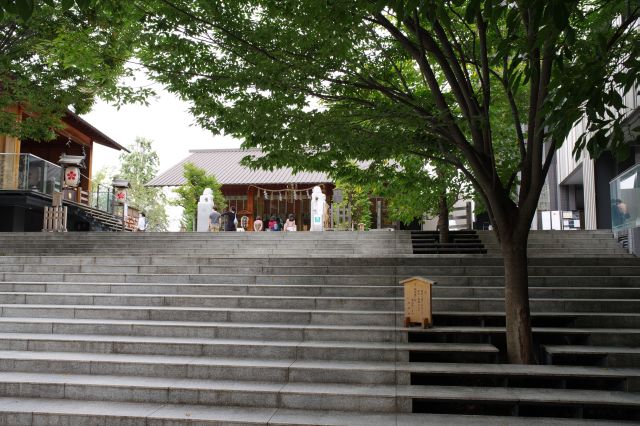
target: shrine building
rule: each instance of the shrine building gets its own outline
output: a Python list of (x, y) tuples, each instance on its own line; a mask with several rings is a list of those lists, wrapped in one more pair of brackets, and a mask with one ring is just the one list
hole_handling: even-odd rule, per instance
[(330, 204), (335, 183), (323, 172), (302, 172), (294, 173), (288, 168), (275, 169), (271, 171), (263, 170), (253, 170), (239, 163), (246, 156), (262, 156), (261, 150), (227, 149), (209, 149), (207, 150), (191, 150), (189, 156), (149, 182), (146, 186), (167, 187), (175, 187), (183, 185), (186, 181), (183, 173), (185, 164), (190, 163), (206, 171), (207, 175), (213, 175), (221, 186), (221, 191), (229, 207), (235, 207), (239, 221), (245, 215), (248, 219), (248, 229), (252, 229), (252, 224), (256, 217), (260, 217), (266, 224), (271, 216), (278, 216), (283, 222), (289, 214), (294, 214), (299, 231), (310, 229), (311, 199), (310, 195), (314, 186), (320, 186)]

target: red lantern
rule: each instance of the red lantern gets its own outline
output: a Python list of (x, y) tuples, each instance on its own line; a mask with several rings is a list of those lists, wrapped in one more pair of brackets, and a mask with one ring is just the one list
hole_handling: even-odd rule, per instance
[(80, 182), (80, 169), (76, 166), (70, 166), (65, 168), (65, 186), (74, 188), (78, 186)]
[(125, 188), (120, 188), (115, 190), (115, 198), (118, 203), (123, 204), (126, 202), (127, 192)]

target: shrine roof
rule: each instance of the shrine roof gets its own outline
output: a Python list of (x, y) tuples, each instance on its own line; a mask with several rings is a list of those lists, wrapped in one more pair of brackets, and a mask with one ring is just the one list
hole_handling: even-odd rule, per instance
[(294, 174), (290, 168), (282, 168), (271, 171), (265, 170), (253, 170), (240, 164), (241, 159), (249, 155), (259, 156), (263, 155), (260, 150), (230, 149), (210, 149), (208, 150), (191, 150), (189, 156), (148, 182), (145, 186), (179, 186), (185, 183), (185, 179), (183, 175), (183, 166), (187, 163), (191, 163), (198, 167), (203, 169), (209, 174), (215, 176), (217, 181), (222, 185), (254, 185), (300, 183), (312, 184), (317, 183), (331, 183), (332, 181), (325, 172), (299, 172)]
[(85, 120), (73, 112), (68, 110), (63, 120), (66, 124), (74, 128), (88, 136), (96, 143), (118, 150), (129, 152), (129, 150), (118, 143)]

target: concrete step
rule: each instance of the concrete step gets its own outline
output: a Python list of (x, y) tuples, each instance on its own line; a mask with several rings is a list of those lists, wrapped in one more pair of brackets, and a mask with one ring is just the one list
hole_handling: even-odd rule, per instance
[[(630, 368), (604, 368), (589, 366), (537, 365), (449, 363), (411, 363), (411, 384), (423, 386), (484, 386), (488, 388), (505, 387), (537, 388), (542, 387), (561, 389), (573, 389), (627, 391), (636, 392), (640, 390), (640, 369)], [(404, 363), (398, 369), (404, 371)]]
[[(640, 328), (640, 313), (602, 312), (534, 312), (531, 315), (533, 325), (539, 327), (595, 328)], [(438, 326), (505, 326), (505, 314), (503, 310), (494, 312), (486, 311), (434, 311), (434, 324)]]
[(573, 345), (544, 345), (543, 350), (546, 363), (557, 365), (586, 365), (590, 366), (594, 365), (611, 368), (612, 367), (627, 367), (640, 368), (640, 348), (636, 347), (602, 346), (583, 345), (579, 346)]
[[(194, 265), (119, 265), (116, 270), (122, 274), (174, 274), (183, 275), (206, 274), (271, 275), (358, 275), (362, 276), (375, 275), (423, 276), (436, 275), (494, 276), (502, 276), (505, 269), (501, 266), (411, 266), (358, 266), (354, 265), (344, 266), (242, 266)], [(529, 276), (573, 276), (580, 275), (603, 276), (627, 276), (640, 275), (640, 263), (633, 266), (572, 266), (568, 265), (554, 266), (529, 266)], [(110, 273), (114, 272), (114, 265), (46, 265), (0, 264), (0, 272), (11, 273), (72, 273), (79, 274)]]
[(398, 327), (387, 326), (326, 325), (280, 324), (182, 321), (132, 320), (104, 319), (42, 318), (10, 318), (0, 317), (1, 331), (9, 333), (39, 333), (111, 335), (179, 337), (213, 338), (218, 339), (253, 339), (258, 341), (271, 340), (322, 341), (382, 342), (401, 342), (406, 336), (406, 330)]
[(174, 294), (189, 295), (241, 295), (264, 296), (314, 296), (381, 297), (402, 297), (402, 289), (399, 285), (389, 286), (372, 286), (330, 285), (326, 286), (316, 285), (275, 285), (211, 284), (129, 283), (100, 283), (80, 282), (76, 283), (64, 282), (49, 282), (45, 283), (31, 282), (5, 282), (0, 284), (0, 291), (5, 292), (46, 293), (81, 293), (124, 294), (159, 294), (170, 295)]
[(10, 350), (48, 352), (79, 352), (154, 355), (170, 355), (281, 359), (314, 360), (367, 361), (385, 362), (408, 361), (410, 354), (423, 360), (427, 358), (446, 357), (450, 361), (454, 359), (492, 360), (499, 353), (495, 346), (487, 344), (413, 343), (390, 342), (308, 341), (268, 341), (192, 338), (159, 337), (114, 335), (81, 335), (18, 333), (0, 333), (0, 350)]
[(465, 414), (487, 414), (552, 416), (574, 418), (594, 418), (604, 421), (611, 419), (640, 420), (640, 395), (626, 392), (556, 389), (498, 388), (442, 386), (421, 386), (408, 389), (399, 389), (399, 396), (403, 397), (405, 391), (411, 394), (414, 412), (431, 412)]
[(225, 407), (223, 406), (301, 409), (318, 409), (392, 413), (396, 408), (395, 386), (382, 385), (357, 386), (341, 384), (289, 383), (263, 381), (259, 382), (153, 377), (114, 376), (108, 375), (10, 373), (4, 372), (0, 375), (0, 396), (9, 396), (21, 398), (33, 398), (37, 397), (79, 400), (99, 400), (103, 401), (199, 405)]
[[(161, 404), (78, 400), (68, 399), (22, 398), (0, 398), (0, 423), (15, 426), (48, 426), (53, 425), (84, 426), (125, 424), (129, 426), (183, 426), (224, 424), (267, 425), (382, 426), (394, 425), (401, 426), (436, 425), (462, 426), (466, 425), (493, 426), (500, 423), (515, 426), (527, 426), (533, 423), (543, 426), (602, 425), (602, 421), (597, 420), (545, 418), (510, 418), (487, 416), (432, 414), (386, 413), (371, 413), (322, 410), (295, 410), (271, 408), (254, 408), (250, 407)], [(608, 421), (609, 425), (626, 424), (622, 422)]]
[[(300, 321), (309, 320), (311, 314), (323, 315), (342, 314), (359, 315), (392, 314), (403, 310), (403, 299), (396, 298), (272, 296), (198, 295), (80, 294), (52, 293), (11, 293), (0, 293), (0, 306), (2, 316), (21, 316), (14, 313), (20, 309), (50, 309), (66, 307), (70, 309), (83, 310), (101, 307), (115, 310), (139, 307), (139, 313), (134, 315), (146, 315), (153, 311), (160, 311), (169, 307), (169, 311), (178, 312), (181, 307), (192, 311), (196, 316), (196, 311), (207, 312), (208, 320), (226, 320), (232, 318), (239, 318), (245, 310), (249, 316), (253, 312), (267, 322), (264, 316), (268, 313), (298, 315)], [(570, 298), (533, 298), (529, 299), (532, 312), (602, 312), (633, 313), (640, 311), (640, 299)], [(504, 298), (472, 296), (468, 297), (434, 297), (432, 299), (433, 311), (498, 311), (504, 308)], [(349, 317), (342, 316), (347, 322)]]
[(357, 311), (274, 309), (222, 308), (190, 307), (136, 306), (100, 305), (96, 306), (86, 305), (27, 305), (0, 305), (0, 316), (8, 318), (13, 317), (99, 319), (120, 319), (157, 321), (214, 322), (269, 324), (328, 325), (369, 325), (388, 326), (402, 323), (402, 314), (397, 311)]
[[(0, 282), (0, 294), (5, 293), (25, 294), (34, 293), (110, 294), (125, 295), (185, 295), (189, 296), (202, 295), (299, 296), (348, 297), (402, 297), (403, 291), (401, 286), (361, 286), (281, 285), (204, 284), (102, 283), (104, 284), (52, 282), (47, 283), (25, 282)], [(540, 287), (530, 286), (529, 291), (531, 298), (578, 298), (582, 299), (597, 298), (640, 298), (640, 288), (632, 287)], [(460, 286), (439, 284), (434, 290), (436, 297), (468, 297), (472, 296), (497, 298), (504, 296), (504, 286)]]
[[(0, 264), (33, 265), (102, 265), (117, 266), (178, 265), (241, 266), (366, 266), (461, 266), (502, 266), (503, 262), (500, 256), (468, 255), (458, 257), (417, 255), (398, 255), (381, 257), (352, 255), (351, 256), (313, 257), (256, 256), (234, 257), (189, 256), (179, 255), (166, 256), (156, 255), (141, 255), (115, 256), (112, 254), (104, 256), (92, 256), (84, 255), (62, 256), (58, 255), (46, 256), (0, 256)], [(638, 266), (640, 262), (636, 257), (629, 257), (612, 258), (608, 257), (589, 259), (561, 256), (554, 258), (533, 258), (529, 260), (529, 266), (536, 266)]]
[[(541, 345), (558, 344), (581, 345), (587, 344), (609, 346), (635, 346), (640, 340), (640, 329), (594, 328), (540, 327), (532, 327), (533, 338)], [(462, 343), (488, 343), (493, 344), (500, 348), (504, 348), (505, 330), (503, 326), (440, 326), (427, 329), (414, 328), (409, 331), (409, 342), (439, 342)]]
[[(396, 364), (392, 362), (380, 362), (321, 360), (268, 359), (196, 357), (182, 356), (122, 354), (15, 351), (0, 351), (0, 370), (6, 372), (22, 372), (68, 374), (111, 375), (219, 380), (278, 382), (373, 384), (394, 384), (396, 380)], [(405, 373), (408, 381), (408, 372)]]
[(40, 305), (44, 304), (59, 305), (146, 306), (202, 307), (231, 309), (235, 308), (256, 309), (273, 309), (308, 310), (395, 311), (403, 299), (391, 297), (348, 297), (296, 296), (210, 295), (141, 294), (59, 293), (0, 292), (0, 305), (17, 304), (29, 304)]

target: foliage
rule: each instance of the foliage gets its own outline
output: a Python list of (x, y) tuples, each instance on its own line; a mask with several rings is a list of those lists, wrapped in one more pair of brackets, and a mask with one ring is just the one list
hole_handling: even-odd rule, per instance
[(339, 179), (366, 187), (370, 194), (386, 198), (387, 204), (387, 210), (390, 219), (410, 223), (417, 218), (421, 219), (424, 213), (433, 218), (439, 214), (438, 201), (442, 194), (446, 194), (447, 204), (450, 208), (458, 199), (471, 197), (472, 192), (471, 187), (462, 174), (448, 164), (438, 164), (432, 161), (428, 162), (422, 157), (408, 154), (398, 158), (372, 162), (366, 167), (359, 167), (354, 164), (350, 167), (342, 167), (331, 174)]
[[(22, 139), (47, 140), (54, 138), (54, 130), (62, 126), (60, 119), (69, 108), (80, 114), (88, 112), (97, 96), (113, 102), (141, 101), (151, 92), (146, 88), (135, 89), (119, 83), (119, 78), (132, 76), (132, 69), (127, 66), (127, 60), (132, 56), (140, 28), (140, 12), (130, 3), (116, 0), (86, 1), (62, 1), (9, 0), (0, 2), (7, 14), (0, 14), (0, 92), (0, 134), (11, 134)], [(6, 108), (18, 105), (28, 113), (26, 119), (17, 122), (15, 112), (9, 112)], [(28, 10), (24, 10), (24, 4), (31, 6)]]
[(133, 145), (128, 147), (130, 152), (120, 154), (120, 169), (118, 176), (129, 181), (130, 185), (128, 192), (128, 203), (146, 214), (149, 231), (166, 231), (168, 226), (168, 219), (166, 211), (167, 199), (161, 188), (144, 186), (144, 185), (157, 175), (159, 164), (159, 157), (152, 147), (152, 141), (138, 137)]
[(338, 203), (333, 203), (334, 206), (341, 208), (348, 208), (351, 213), (351, 224), (343, 224), (349, 229), (357, 229), (358, 224), (363, 223), (366, 229), (370, 229), (372, 221), (371, 204), (370, 197), (371, 193), (368, 186), (357, 184), (344, 180), (336, 180), (336, 189), (342, 190), (343, 200)]
[(190, 231), (194, 229), (194, 222), (197, 212), (197, 207), (200, 197), (206, 188), (210, 188), (213, 192), (213, 196), (214, 204), (220, 212), (226, 207), (226, 202), (220, 189), (220, 185), (214, 176), (206, 174), (206, 171), (190, 163), (184, 164), (184, 176), (187, 182), (174, 190), (178, 197), (172, 204), (180, 206), (184, 208), (181, 224), (184, 229)]
[(526, 249), (529, 228), (553, 155), (575, 123), (585, 115), (591, 139), (581, 138), (575, 149), (586, 147), (595, 156), (605, 148), (622, 154), (626, 147), (620, 112), (624, 104), (616, 87), (631, 88), (640, 71), (639, 9), (626, 0), (506, 0), (408, 0), (329, 2), (302, 0), (295, 2), (245, 0), (209, 1), (165, 0), (149, 4), (151, 15), (145, 23), (142, 59), (160, 82), (193, 103), (193, 113), (204, 128), (245, 138), (245, 147), (260, 147), (268, 154), (252, 162), (261, 167), (291, 166), (294, 170), (339, 168), (351, 161), (379, 160), (412, 154), (454, 165), (472, 183), (491, 215), (505, 258), (505, 287), (509, 359), (515, 362), (533, 361), (527, 286)]

